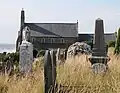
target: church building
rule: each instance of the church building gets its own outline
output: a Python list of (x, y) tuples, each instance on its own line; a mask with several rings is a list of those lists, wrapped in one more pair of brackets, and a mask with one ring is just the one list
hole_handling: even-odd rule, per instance
[(50, 49), (65, 48), (74, 43), (77, 41), (78, 33), (78, 22), (74, 23), (29, 23), (25, 22), (25, 12), (22, 8), (21, 13), (21, 18), (20, 31), (18, 31), (18, 37), (16, 43), (16, 49), (18, 52), (19, 48), (20, 44), (21, 46), (22, 40), (22, 35), (23, 29), (27, 27), (28, 30), (30, 34), (29, 42), (31, 42), (32, 43), (35, 50), (39, 51), (41, 49)]
[[(38, 51), (42, 49), (47, 50), (45, 49), (50, 49), (65, 48), (70, 47), (68, 46), (76, 42), (88, 41), (92, 41), (94, 36), (94, 34), (89, 34), (91, 33), (86, 34), (82, 34), (78, 33), (78, 21), (75, 23), (29, 23), (25, 22), (25, 12), (22, 8), (21, 13), (21, 18), (20, 31), (18, 31), (18, 35), (16, 43), (16, 51), (19, 51), (19, 48), (22, 42), (22, 37), (23, 29), (27, 28), (27, 30), (29, 33), (29, 40), (27, 40), (33, 44), (33, 49)], [(115, 41), (116, 39), (116, 35), (115, 37), (114, 33), (105, 33), (104, 36), (105, 37), (105, 41), (106, 43), (110, 41)]]

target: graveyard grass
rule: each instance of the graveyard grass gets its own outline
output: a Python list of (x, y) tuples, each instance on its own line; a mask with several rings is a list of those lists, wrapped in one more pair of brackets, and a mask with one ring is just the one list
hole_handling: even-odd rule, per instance
[[(108, 64), (109, 65), (109, 69), (107, 73), (103, 75), (94, 75), (91, 70), (89, 61), (86, 61), (86, 57), (87, 56), (83, 55), (79, 57), (76, 56), (75, 58), (69, 58), (64, 65), (65, 66), (61, 66), (57, 67), (57, 83), (65, 87), (59, 87), (58, 91), (59, 90), (65, 91), (62, 93), (120, 93), (120, 60), (119, 56), (118, 58), (113, 55), (113, 48), (109, 48), (109, 53), (108, 53), (111, 59)], [(43, 63), (42, 65), (43, 58), (40, 58), (38, 62), (37, 60), (34, 64), (34, 71), (30, 76), (26, 76), (23, 78), (17, 78), (16, 76), (8, 77), (7, 75), (3, 76), (0, 76), (0, 93), (44, 93), (43, 90), (44, 83), (43, 74)]]

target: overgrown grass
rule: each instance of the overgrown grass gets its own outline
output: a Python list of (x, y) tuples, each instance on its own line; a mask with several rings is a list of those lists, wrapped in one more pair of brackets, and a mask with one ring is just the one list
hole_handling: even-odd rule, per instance
[(111, 59), (108, 64), (109, 65), (109, 69), (105, 74), (97, 75), (93, 74), (91, 68), (90, 69), (90, 64), (87, 60), (86, 62), (86, 55), (82, 55), (79, 57), (71, 58), (71, 59), (69, 58), (64, 66), (58, 68), (58, 73), (57, 82), (61, 84), (63, 86), (65, 86), (66, 87), (61, 89), (63, 89), (67, 92), (64, 93), (120, 93), (120, 61), (119, 57), (118, 60), (113, 54), (113, 48), (109, 49), (109, 53), (108, 53)]
[[(109, 66), (109, 70), (103, 75), (94, 75), (91, 70), (90, 65), (90, 64), (87, 60), (86, 62), (86, 57), (85, 55), (79, 56), (81, 57), (70, 58), (67, 60), (65, 64), (58, 67), (57, 68), (57, 83), (65, 87), (58, 87), (63, 91), (64, 89), (64, 93), (120, 93), (120, 58), (117, 59), (113, 54), (113, 49), (110, 48), (108, 53), (111, 59), (108, 64)], [(7, 76), (0, 76), (0, 93), (43, 93), (44, 80), (43, 75), (43, 68), (42, 70), (40, 66), (37, 65), (40, 65), (42, 66), (40, 61), (44, 60), (43, 59), (43, 58), (36, 62), (37, 66), (36, 69), (34, 67), (34, 71), (31, 75), (23, 77), (24, 78), (18, 78), (15, 76), (11, 77), (11, 78), (6, 75)]]
[(28, 75), (27, 75), (24, 77), (19, 77), (15, 75), (11, 77), (7, 76), (9, 75), (0, 76), (0, 93), (43, 93), (43, 82), (44, 84), (43, 79), (43, 70), (41, 68), (42, 64), (41, 61), (43, 61), (43, 58), (40, 58), (40, 59), (36, 61), (33, 65), (34, 69), (33, 68), (34, 72), (32, 74)]

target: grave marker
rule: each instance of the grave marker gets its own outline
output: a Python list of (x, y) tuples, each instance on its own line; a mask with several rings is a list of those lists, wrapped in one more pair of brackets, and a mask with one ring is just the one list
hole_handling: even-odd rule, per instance
[(56, 84), (56, 58), (55, 53), (52, 49), (52, 51), (47, 50), (44, 57), (44, 82), (45, 84), (44, 88), (45, 86), (44, 91), (46, 93), (50, 93), (48, 92), (52, 93), (56, 93), (54, 91), (56, 90), (54, 88)]
[(28, 73), (29, 72), (32, 70), (33, 54), (33, 46), (30, 42), (26, 41), (28, 40), (27, 37), (28, 37), (27, 34), (28, 32), (25, 28), (23, 31), (23, 40), (21, 45), (20, 46), (20, 61), (19, 66), (20, 72)]
[(106, 69), (108, 65), (107, 64), (108, 61), (110, 60), (108, 56), (107, 55), (107, 49), (105, 48), (107, 48), (105, 44), (104, 33), (104, 29), (103, 20), (99, 18), (96, 20), (95, 27), (95, 32), (93, 44), (93, 49), (92, 56), (89, 57), (89, 61), (91, 62), (92, 68), (94, 71), (92, 72), (99, 73), (100, 73), (104, 71), (104, 72), (108, 69)]

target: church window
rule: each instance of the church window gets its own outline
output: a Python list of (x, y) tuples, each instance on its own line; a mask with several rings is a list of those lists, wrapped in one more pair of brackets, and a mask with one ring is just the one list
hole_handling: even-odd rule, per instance
[(61, 43), (64, 43), (64, 39), (62, 37), (61, 39)]
[(54, 39), (52, 37), (51, 39), (51, 43), (54, 43)]
[(41, 41), (41, 43), (45, 43), (45, 38), (42, 38)]

